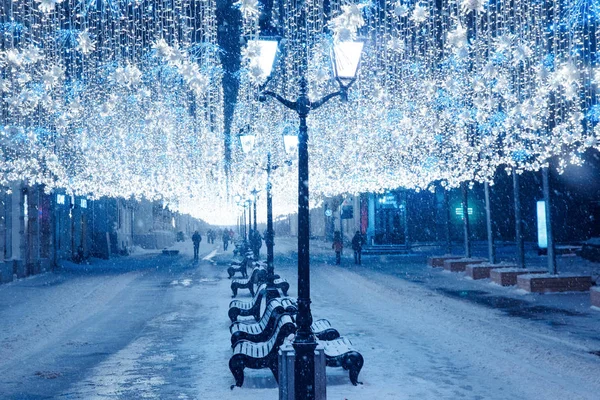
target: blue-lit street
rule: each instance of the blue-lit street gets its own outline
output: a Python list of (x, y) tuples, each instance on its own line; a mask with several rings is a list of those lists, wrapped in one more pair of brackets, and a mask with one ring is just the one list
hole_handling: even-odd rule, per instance
[[(363, 266), (355, 266), (348, 254), (338, 267), (322, 242), (313, 241), (313, 313), (316, 318), (326, 318), (363, 353), (366, 362), (359, 378), (364, 384), (354, 388), (342, 368), (328, 368), (328, 399), (498, 399), (551, 398), (594, 399), (600, 384), (596, 373), (599, 357), (591, 352), (600, 350), (599, 313), (589, 309), (589, 298), (576, 294), (542, 296), (528, 295), (485, 282), (467, 281), (462, 277), (426, 267), (426, 254), (365, 258)], [(89, 266), (67, 266), (62, 270), (0, 287), (1, 320), (0, 339), (0, 390), (6, 399), (68, 398), (73, 399), (167, 398), (192, 399), (262, 399), (277, 398), (277, 385), (269, 370), (248, 370), (244, 387), (230, 390), (233, 379), (227, 367), (229, 348), (227, 308), (231, 294), (224, 263), (233, 256), (217, 250), (216, 246), (202, 245), (201, 256), (209, 259), (194, 263), (191, 259), (191, 242), (179, 244), (180, 255), (145, 254), (109, 261), (94, 260)], [(293, 239), (281, 239), (276, 257), (278, 273), (293, 281), (295, 277)], [(249, 298), (247, 291), (238, 297)]]

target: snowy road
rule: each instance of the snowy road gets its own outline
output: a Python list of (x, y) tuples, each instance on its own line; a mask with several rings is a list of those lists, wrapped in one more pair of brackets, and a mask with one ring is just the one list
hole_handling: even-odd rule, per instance
[[(233, 382), (227, 363), (230, 355), (227, 310), (230, 299), (229, 283), (223, 267), (206, 261), (195, 264), (190, 263), (189, 249), (185, 246), (183, 255), (176, 257), (149, 255), (99, 262), (86, 271), (75, 268), (0, 286), (0, 397), (10, 399), (139, 399), (277, 399), (277, 386), (269, 371), (247, 371), (244, 388), (228, 389)], [(376, 269), (331, 266), (315, 247), (312, 269), (313, 316), (327, 319), (363, 353), (366, 362), (360, 377), (364, 385), (353, 387), (342, 369), (328, 369), (328, 399), (597, 399), (600, 392), (600, 358), (589, 353), (597, 344), (600, 351), (600, 336), (584, 338), (536, 321), (510, 316), (503, 312), (449, 296), (426, 285), (408, 281), (381, 268)], [(277, 272), (293, 283), (290, 295), (295, 296), (295, 261), (281, 243), (276, 261)], [(202, 254), (210, 254), (213, 249), (203, 244)], [(593, 314), (585, 317), (600, 322), (600, 318)]]

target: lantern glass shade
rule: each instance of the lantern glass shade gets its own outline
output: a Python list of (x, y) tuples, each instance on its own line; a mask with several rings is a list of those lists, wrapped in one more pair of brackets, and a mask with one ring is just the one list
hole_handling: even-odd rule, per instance
[(257, 40), (260, 51), (258, 59), (258, 64), (262, 72), (265, 79), (270, 77), (273, 67), (278, 47), (278, 40), (273, 40), (261, 39)]
[(349, 41), (345, 42), (340, 42), (334, 43), (332, 59), (333, 59), (333, 66), (336, 79), (337, 78), (346, 84), (355, 79), (358, 69), (363, 47), (363, 42), (356, 42)]
[(255, 142), (256, 136), (252, 134), (242, 134), (244, 135), (240, 135), (240, 140), (243, 152), (247, 154), (248, 153), (253, 150)]
[(286, 154), (291, 155), (297, 153), (298, 145), (298, 135), (296, 129), (289, 126), (284, 129), (283, 136), (284, 142), (284, 146)]

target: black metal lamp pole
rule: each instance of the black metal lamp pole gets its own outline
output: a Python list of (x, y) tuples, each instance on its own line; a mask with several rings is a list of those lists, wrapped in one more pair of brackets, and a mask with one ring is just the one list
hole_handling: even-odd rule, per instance
[(267, 158), (267, 165), (266, 169), (267, 175), (266, 198), (267, 206), (267, 230), (265, 240), (267, 251), (267, 302), (272, 298), (279, 297), (279, 292), (274, 285), (275, 276), (274, 271), (274, 234), (273, 227), (272, 204), (272, 195), (271, 191), (272, 187), (271, 180), (271, 171), (277, 167), (273, 167), (271, 163), (271, 154), (269, 152)]
[(310, 111), (318, 108), (334, 97), (339, 96), (343, 99), (347, 98), (347, 87), (342, 86), (340, 91), (330, 94), (315, 102), (311, 102), (308, 96), (306, 73), (306, 60), (300, 71), (300, 88), (297, 100), (292, 102), (271, 91), (263, 91), (259, 99), (264, 100), (266, 96), (273, 97), (286, 107), (295, 111), (299, 117), (298, 148), (298, 309), (296, 321), (298, 328), (293, 345), (295, 352), (295, 394), (297, 399), (315, 399), (315, 388), (314, 351), (317, 345), (310, 328), (313, 321), (310, 306), (310, 295), (309, 226), (309, 186), (308, 145), (308, 132), (306, 120)]
[(256, 233), (257, 231), (257, 198), (256, 196), (258, 192), (259, 191), (253, 190), (253, 202), (254, 224), (253, 228)]

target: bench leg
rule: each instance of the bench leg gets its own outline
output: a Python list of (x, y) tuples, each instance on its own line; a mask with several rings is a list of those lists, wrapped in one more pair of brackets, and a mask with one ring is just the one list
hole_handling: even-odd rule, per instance
[(353, 385), (361, 384), (363, 383), (358, 381), (358, 376), (364, 364), (364, 360), (361, 354), (357, 352), (353, 351), (344, 355), (342, 362), (342, 366), (345, 370), (349, 370), (349, 377)]
[(231, 297), (235, 297), (237, 296), (238, 288), (237, 284), (234, 283), (236, 282), (232, 283), (231, 287), (232, 293), (233, 291), (233, 296)]
[(230, 358), (229, 367), (235, 381), (235, 385), (232, 385), (231, 388), (232, 390), (235, 386), (242, 387), (244, 382), (244, 367), (245, 369), (244, 355), (237, 354)]
[(229, 267), (227, 270), (228, 274), (228, 278), (230, 279), (234, 276), (235, 272), (235, 269), (233, 267)]
[(254, 284), (250, 284), (249, 289), (251, 296), (254, 297), (255, 295)]
[(228, 314), (229, 317), (232, 323), (236, 321), (240, 313), (240, 309), (237, 307), (233, 307), (229, 309)]

